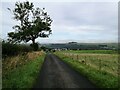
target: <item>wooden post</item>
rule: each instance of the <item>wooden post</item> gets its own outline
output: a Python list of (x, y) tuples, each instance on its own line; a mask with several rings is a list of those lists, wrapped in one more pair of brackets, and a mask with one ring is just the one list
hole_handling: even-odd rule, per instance
[(72, 59), (74, 59), (74, 54), (72, 54)]
[(101, 71), (101, 59), (99, 59), (99, 71)]
[(77, 61), (78, 59), (78, 53), (77, 55)]
[(85, 57), (85, 65), (86, 63), (86, 55)]
[(74, 54), (72, 54), (72, 59), (74, 59)]

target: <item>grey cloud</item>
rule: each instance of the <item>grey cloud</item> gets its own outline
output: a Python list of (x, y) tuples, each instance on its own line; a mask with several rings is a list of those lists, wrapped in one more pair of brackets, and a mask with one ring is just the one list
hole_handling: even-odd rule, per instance
[[(38, 6), (41, 8), (45, 7), (46, 9), (46, 10), (53, 20), (52, 27), (53, 33), (50, 37), (49, 39), (37, 39), (39, 42), (39, 40), (45, 42), (49, 41), (54, 42), (60, 41), (60, 40), (65, 42), (66, 41), (72, 40), (83, 41), (90, 41), (88, 40), (99, 41), (115, 41), (117, 36), (116, 35), (118, 31), (117, 28), (117, 7), (117, 3), (104, 3), (106, 2), (100, 3), (96, 2), (88, 3), (90, 2), (84, 3), (79, 2), (75, 3), (74, 2), (70, 3), (66, 3), (64, 2), (62, 3), (48, 2), (44, 3), (40, 2), (39, 3), (35, 3), (35, 6), (38, 7)], [(4, 12), (3, 26), (5, 26), (5, 32), (8, 32), (7, 29), (6, 25), (8, 25), (8, 29), (12, 27), (15, 23), (15, 22), (10, 21), (11, 19), (12, 21), (11, 17), (6, 18), (8, 14), (8, 11), (5, 11), (8, 6), (11, 6), (9, 7), (13, 8), (13, 3), (4, 3), (3, 2), (4, 6), (2, 11)], [(83, 39), (82, 37), (84, 36), (85, 38)], [(8, 21), (6, 21), (7, 19)], [(10, 22), (9, 24), (9, 20)]]

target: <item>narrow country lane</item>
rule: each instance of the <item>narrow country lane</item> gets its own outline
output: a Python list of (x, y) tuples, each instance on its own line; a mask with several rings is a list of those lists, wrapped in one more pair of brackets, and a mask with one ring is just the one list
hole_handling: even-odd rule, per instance
[(60, 59), (60, 58), (55, 55), (51, 54), (47, 54), (45, 58), (45, 60), (42, 67), (40, 74), (38, 77), (38, 78), (33, 88), (95, 88), (95, 85), (94, 85), (88, 80), (83, 76), (78, 73), (72, 69), (66, 64), (61, 60)]

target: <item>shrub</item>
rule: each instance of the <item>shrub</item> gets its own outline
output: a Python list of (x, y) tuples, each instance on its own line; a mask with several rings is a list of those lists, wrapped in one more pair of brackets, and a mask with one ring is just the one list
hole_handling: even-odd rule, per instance
[(2, 41), (2, 58), (4, 58), (8, 56), (12, 56), (20, 54), (20, 53), (32, 51), (32, 49), (29, 45), (19, 44), (15, 44), (4, 41)]
[(34, 49), (32, 50), (36, 51), (38, 50), (38, 44), (36, 43), (32, 44), (29, 45)]

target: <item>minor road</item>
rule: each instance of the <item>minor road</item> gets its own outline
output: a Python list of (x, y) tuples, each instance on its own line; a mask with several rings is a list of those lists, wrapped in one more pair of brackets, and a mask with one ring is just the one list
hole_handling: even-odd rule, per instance
[(96, 88), (96, 86), (92, 84), (89, 80), (72, 69), (66, 64), (61, 60), (60, 59), (60, 58), (55, 55), (51, 54), (47, 54), (41, 70), (36, 82), (34, 86), (34, 88)]

